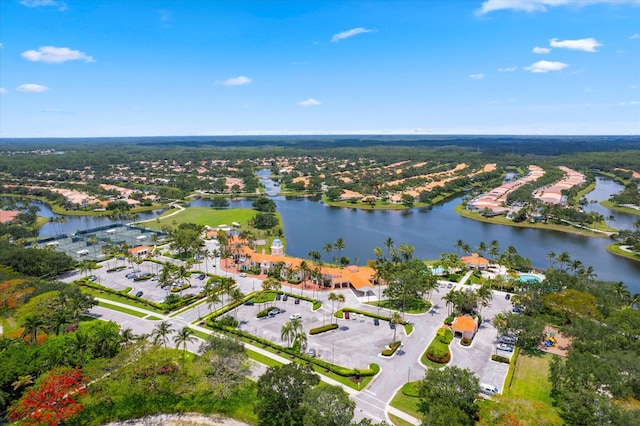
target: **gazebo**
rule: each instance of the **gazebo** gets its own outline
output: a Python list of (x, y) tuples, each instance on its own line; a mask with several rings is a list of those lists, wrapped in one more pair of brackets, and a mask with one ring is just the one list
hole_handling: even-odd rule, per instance
[(474, 253), (470, 256), (466, 256), (461, 258), (461, 260), (466, 266), (470, 268), (481, 269), (486, 269), (490, 262), (486, 259), (481, 256), (477, 253)]

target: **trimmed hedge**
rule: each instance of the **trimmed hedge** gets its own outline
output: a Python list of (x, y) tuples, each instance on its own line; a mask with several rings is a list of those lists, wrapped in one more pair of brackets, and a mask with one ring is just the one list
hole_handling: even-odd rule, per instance
[(314, 335), (322, 333), (328, 331), (333, 330), (338, 328), (338, 324), (336, 324), (332, 323), (332, 324), (325, 325), (320, 327), (310, 329), (309, 333), (310, 335)]
[(393, 355), (400, 346), (401, 345), (401, 341), (397, 341), (395, 342), (390, 344), (388, 349), (383, 350), (381, 354), (386, 357), (389, 357)]
[[(362, 314), (368, 317), (380, 319), (384, 321), (389, 321), (390, 319), (389, 317), (372, 313), (351, 308), (346, 307), (339, 310), (334, 314), (335, 317), (340, 318), (345, 318), (343, 312), (347, 312), (359, 314)], [(400, 324), (403, 325), (409, 325), (408, 321)]]
[(504, 357), (496, 355), (492, 355), (490, 359), (497, 362), (509, 364), (510, 362), (509, 358)]
[(126, 266), (122, 265), (120, 266), (116, 266), (118, 267), (111, 268), (106, 271), (108, 273), (117, 272), (127, 268)]
[(451, 326), (455, 318), (453, 315), (449, 315), (444, 321), (444, 324)]
[(171, 289), (171, 293), (178, 293), (189, 288), (191, 288), (191, 285), (189, 284), (185, 284), (178, 288), (173, 288)]
[(262, 318), (268, 316), (269, 312), (274, 308), (272, 307), (268, 307), (258, 312), (258, 313), (256, 316), (256, 318)]
[(407, 382), (402, 386), (401, 390), (403, 394), (410, 397), (419, 398), (420, 396), (419, 389), (420, 391), (420, 382)]
[(222, 331), (237, 335), (249, 341), (270, 347), (274, 349), (316, 365), (343, 377), (362, 376), (373, 376), (378, 373), (380, 368), (377, 364), (371, 364), (369, 369), (362, 370), (345, 368), (299, 352), (292, 348), (286, 348), (270, 341), (231, 327), (226, 326), (214, 321), (208, 321), (208, 325)]
[(135, 282), (142, 281), (146, 281), (150, 280), (153, 276), (154, 275), (142, 275), (144, 276), (137, 277), (132, 280)]
[(443, 364), (450, 362), (451, 356), (449, 349), (449, 344), (453, 338), (453, 332), (447, 327), (441, 327), (437, 332), (436, 336), (427, 349), (425, 355), (428, 359), (434, 362)]

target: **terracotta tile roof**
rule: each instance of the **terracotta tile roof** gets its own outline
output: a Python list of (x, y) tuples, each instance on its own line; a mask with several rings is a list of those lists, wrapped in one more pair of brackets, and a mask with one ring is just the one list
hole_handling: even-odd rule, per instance
[(468, 265), (481, 266), (488, 265), (490, 261), (482, 257), (477, 253), (474, 253), (470, 256), (463, 257), (462, 256), (461, 261)]
[(144, 246), (140, 246), (129, 249), (129, 252), (132, 254), (137, 254), (141, 252), (150, 250), (151, 247), (146, 245), (142, 245)]
[(475, 319), (469, 316), (458, 316), (452, 325), (452, 330), (460, 332), (475, 332), (477, 329), (477, 323)]

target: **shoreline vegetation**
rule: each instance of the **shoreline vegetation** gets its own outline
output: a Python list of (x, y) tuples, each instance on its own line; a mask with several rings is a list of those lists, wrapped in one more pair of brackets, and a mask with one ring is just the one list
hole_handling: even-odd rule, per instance
[(622, 244), (620, 243), (615, 243), (607, 246), (607, 251), (612, 254), (632, 260), (640, 262), (640, 253), (636, 253), (625, 250), (621, 248)]
[(607, 231), (596, 231), (565, 225), (534, 223), (529, 222), (529, 221), (517, 222), (512, 221), (501, 215), (489, 218), (467, 210), (462, 204), (460, 204), (454, 207), (454, 211), (464, 217), (482, 222), (500, 225), (528, 228), (551, 230), (556, 231), (569, 233), (592, 237), (602, 238), (611, 236)]

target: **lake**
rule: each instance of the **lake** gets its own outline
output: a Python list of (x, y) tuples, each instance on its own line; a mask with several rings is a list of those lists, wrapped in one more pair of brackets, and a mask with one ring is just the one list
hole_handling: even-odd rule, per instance
[[(311, 201), (304, 198), (288, 199), (278, 196), (273, 198), (283, 218), (286, 242), (286, 251), (288, 255), (306, 258), (311, 250), (320, 251), (326, 261), (338, 253), (328, 254), (321, 252), (324, 246), (342, 237), (347, 247), (341, 253), (362, 264), (374, 257), (373, 251), (376, 246), (382, 247), (387, 237), (391, 237), (398, 247), (402, 242), (415, 246), (414, 256), (425, 259), (437, 259), (444, 252), (458, 252), (454, 245), (460, 239), (474, 248), (482, 241), (488, 244), (493, 240), (498, 240), (502, 251), (510, 245), (515, 246), (521, 255), (531, 258), (533, 265), (543, 269), (550, 265), (545, 256), (552, 251), (558, 254), (566, 251), (575, 259), (579, 259), (584, 265), (593, 267), (598, 279), (624, 282), (632, 292), (640, 292), (640, 263), (607, 253), (606, 246), (613, 241), (607, 238), (594, 238), (554, 231), (512, 227), (485, 223), (462, 217), (453, 210), (463, 197), (458, 197), (427, 209), (365, 211), (356, 209), (330, 207), (320, 202)], [(68, 222), (61, 224), (47, 224), (41, 230), (40, 236), (71, 232), (113, 223), (109, 218), (67, 216)], [(586, 197), (591, 200), (603, 201), (623, 188), (620, 184), (608, 178), (597, 177), (595, 190)], [(616, 218), (610, 224), (617, 228), (631, 228), (638, 216), (612, 211), (597, 204), (590, 204), (586, 209), (592, 209), (606, 217), (612, 215)], [(230, 200), (231, 207), (251, 208), (251, 200)], [(271, 181), (263, 178), (262, 182), (272, 194), (280, 189)], [(44, 205), (39, 203), (42, 210), (37, 214), (49, 217), (57, 216)], [(209, 207), (209, 201), (201, 199), (191, 202), (191, 206)], [(140, 214), (140, 220), (152, 218), (162, 211)], [(266, 172), (260, 171), (259, 176), (264, 177)]]

